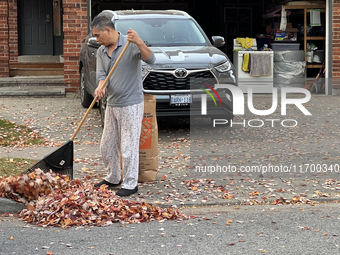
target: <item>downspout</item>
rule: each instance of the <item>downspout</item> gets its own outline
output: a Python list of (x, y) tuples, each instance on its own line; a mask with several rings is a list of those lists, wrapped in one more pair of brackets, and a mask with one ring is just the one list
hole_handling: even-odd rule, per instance
[(326, 50), (325, 52), (326, 60), (325, 87), (325, 94), (328, 95), (332, 95), (332, 91), (333, 87), (332, 82), (332, 65), (333, 57), (332, 59), (333, 54), (332, 47), (333, 47), (332, 43), (333, 19), (333, 0), (328, 0), (326, 3), (326, 38), (325, 45)]
[(9, 20), (10, 10), (9, 3), (7, 3), (7, 15), (6, 19), (7, 27), (7, 44), (8, 56), (8, 60), (7, 58), (8, 62), (7, 61), (8, 65), (8, 78), (10, 75), (10, 64), (11, 52), (10, 45), (11, 47), (10, 40), (10, 27)]
[(89, 35), (91, 28), (90, 30), (91, 18), (91, 8), (92, 10), (91, 4), (91, 0), (87, 0), (87, 21), (88, 33)]

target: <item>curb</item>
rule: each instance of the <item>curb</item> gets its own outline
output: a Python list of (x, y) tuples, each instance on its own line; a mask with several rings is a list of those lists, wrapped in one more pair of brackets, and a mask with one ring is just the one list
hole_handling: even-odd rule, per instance
[[(246, 201), (227, 201), (204, 203), (199, 204), (195, 203), (179, 204), (162, 204), (158, 205), (153, 203), (153, 202), (148, 201), (148, 203), (152, 204), (152, 205), (161, 207), (162, 208), (167, 208), (170, 206), (174, 205), (179, 209), (191, 208), (200, 207), (208, 207), (225, 206), (229, 206), (244, 205)], [(3, 213), (10, 213), (14, 214), (19, 212), (23, 210), (25, 206), (25, 204), (21, 203), (19, 203), (8, 198), (4, 198), (0, 197), (0, 214)], [(337, 203), (340, 201), (336, 199), (324, 198), (317, 198), (313, 199), (309, 199), (310, 202), (325, 203), (334, 202), (332, 203)], [(262, 204), (260, 205), (270, 204), (274, 201), (276, 200), (274, 199), (268, 199)]]
[(19, 212), (23, 210), (25, 206), (23, 203), (19, 203), (7, 198), (4, 198), (0, 197), (0, 213), (10, 213), (14, 214)]

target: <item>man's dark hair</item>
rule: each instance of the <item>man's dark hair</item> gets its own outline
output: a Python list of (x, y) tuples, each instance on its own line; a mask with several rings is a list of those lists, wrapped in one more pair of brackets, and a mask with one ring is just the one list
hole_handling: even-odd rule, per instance
[(101, 15), (97, 15), (93, 20), (91, 24), (91, 25), (92, 30), (95, 26), (99, 31), (104, 31), (106, 27), (110, 28), (114, 30), (115, 30), (115, 27), (110, 18), (109, 15), (99, 14)]

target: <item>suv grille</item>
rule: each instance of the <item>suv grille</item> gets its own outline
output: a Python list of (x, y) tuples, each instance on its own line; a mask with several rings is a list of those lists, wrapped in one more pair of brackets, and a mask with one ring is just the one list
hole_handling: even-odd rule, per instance
[(204, 83), (214, 87), (217, 82), (215, 78), (210, 71), (206, 70), (205, 71), (201, 71), (190, 73), (187, 77), (183, 78), (176, 78), (172, 73), (150, 72), (144, 80), (143, 85), (144, 89), (149, 90), (182, 90), (199, 89), (205, 86), (202, 84)]

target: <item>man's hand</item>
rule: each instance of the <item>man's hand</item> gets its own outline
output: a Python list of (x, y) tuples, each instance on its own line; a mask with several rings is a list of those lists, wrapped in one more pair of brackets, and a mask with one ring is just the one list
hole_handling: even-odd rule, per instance
[(139, 37), (137, 32), (130, 28), (127, 32), (128, 36), (127, 40), (131, 42), (136, 44), (138, 47), (141, 53), (143, 59), (146, 60), (151, 56), (152, 52), (146, 45), (140, 37)]
[(94, 93), (96, 95), (94, 96), (98, 98), (99, 101), (105, 94), (106, 90), (106, 88), (103, 88), (101, 91), (100, 89), (102, 85), (104, 82), (104, 80), (100, 80), (98, 83), (98, 87), (96, 89)]
[(137, 45), (141, 43), (143, 43), (143, 42), (139, 37), (137, 32), (130, 28), (127, 32), (128, 36), (127, 40), (128, 38), (128, 42), (129, 41), (136, 44)]

